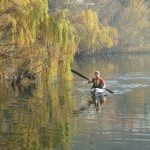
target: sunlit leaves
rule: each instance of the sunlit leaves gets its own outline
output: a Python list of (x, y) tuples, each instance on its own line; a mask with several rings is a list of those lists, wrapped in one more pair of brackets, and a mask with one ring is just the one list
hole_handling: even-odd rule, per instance
[[(25, 61), (30, 60), (29, 67), (31, 71), (35, 71), (35, 67), (37, 72), (43, 73), (45, 75), (46, 71), (46, 78), (50, 78), (48, 81), (52, 82), (57, 79), (58, 73), (62, 73), (64, 74), (63, 78), (70, 79), (70, 72), (65, 70), (69, 70), (71, 62), (72, 62), (75, 51), (75, 45), (74, 29), (68, 19), (69, 12), (67, 9), (58, 11), (54, 13), (50, 14), (48, 11), (48, 0), (27, 0), (23, 1), (19, 0), (13, 0), (9, 2), (5, 0), (5, 5), (1, 2), (1, 6), (0, 13), (1, 11), (0, 19), (2, 20), (0, 23), (1, 30), (0, 31), (0, 35), (3, 41), (1, 41), (4, 46), (2, 49), (2, 53), (7, 53), (3, 50), (5, 49), (8, 51), (12, 49), (16, 49), (15, 57), (11, 57), (10, 61), (14, 61), (13, 66), (9, 66), (10, 68), (15, 70), (16, 74), (18, 69)], [(59, 72), (58, 69), (58, 68), (61, 68)], [(58, 66), (61, 65), (61, 67)]]
[[(114, 22), (115, 26), (116, 26), (119, 33), (119, 50), (128, 51), (139, 51), (147, 50), (149, 46), (149, 42), (150, 36), (149, 36), (147, 31), (149, 30), (149, 9), (145, 0), (129, 0), (131, 1), (126, 1), (125, 5), (123, 2), (122, 7), (122, 9), (118, 11), (121, 13), (118, 13), (116, 23), (114, 19)], [(124, 11), (121, 10), (123, 9)]]
[(118, 34), (116, 29), (112, 28), (108, 26), (105, 26), (100, 23), (97, 15), (96, 12), (95, 12), (91, 10), (86, 10), (88, 11), (84, 11), (73, 17), (72, 22), (74, 23), (74, 27), (75, 27), (78, 33), (80, 45), (84, 50), (84, 52), (86, 48), (94, 51), (98, 49), (106, 48), (110, 48), (115, 45), (117, 45)]

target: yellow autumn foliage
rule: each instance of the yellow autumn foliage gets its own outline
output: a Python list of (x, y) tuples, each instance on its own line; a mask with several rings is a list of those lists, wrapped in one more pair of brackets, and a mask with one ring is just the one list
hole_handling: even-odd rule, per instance
[[(39, 77), (42, 73), (46, 78), (48, 82), (52, 82), (57, 79), (59, 73), (63, 74), (62, 78), (71, 79), (70, 72), (70, 66), (74, 56), (76, 49), (75, 38), (74, 33), (74, 29), (70, 22), (69, 23), (68, 16), (69, 12), (67, 9), (58, 11), (52, 14), (49, 14), (48, 9), (48, 0), (19, 0), (5, 1), (1, 0), (0, 3), (1, 8), (0, 9), (1, 14), (0, 19), (0, 36), (1, 39), (0, 44), (5, 45), (0, 48), (0, 53), (5, 54), (12, 52), (11, 56), (9, 58), (10, 63), (8, 67), (11, 68), (12, 74), (17, 74), (18, 70), (24, 63), (28, 61), (30, 62), (28, 68), (31, 71), (38, 73)], [(57, 69), (60, 68), (60, 70)]]
[(97, 13), (91, 10), (85, 10), (87, 11), (83, 11), (77, 15), (72, 17), (72, 22), (77, 31), (77, 32), (79, 36), (79, 43), (83, 52), (84, 51), (86, 52), (89, 48), (89, 53), (95, 52), (95, 51), (99, 49), (99, 50), (105, 48), (110, 48), (118, 44), (118, 33), (116, 29), (109, 26), (105, 26), (99, 22), (99, 17), (98, 19)]

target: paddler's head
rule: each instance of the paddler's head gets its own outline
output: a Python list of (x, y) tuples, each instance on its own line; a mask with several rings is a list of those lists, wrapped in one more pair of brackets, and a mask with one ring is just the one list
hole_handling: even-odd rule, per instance
[(95, 76), (96, 78), (100, 77), (100, 72), (98, 71), (95, 72)]

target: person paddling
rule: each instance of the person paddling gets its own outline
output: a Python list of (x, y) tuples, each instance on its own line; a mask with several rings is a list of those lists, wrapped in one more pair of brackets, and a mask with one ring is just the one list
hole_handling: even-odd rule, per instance
[[(95, 77), (90, 80), (88, 80), (88, 83), (93, 83), (93, 87), (92, 85), (91, 89), (94, 88), (98, 88), (102, 89), (106, 87), (105, 81), (100, 77), (100, 72), (98, 71), (95, 72)], [(106, 97), (104, 96), (102, 96), (100, 103), (100, 105), (104, 105), (106, 101)], [(92, 93), (92, 99), (95, 100), (95, 96), (93, 92)]]

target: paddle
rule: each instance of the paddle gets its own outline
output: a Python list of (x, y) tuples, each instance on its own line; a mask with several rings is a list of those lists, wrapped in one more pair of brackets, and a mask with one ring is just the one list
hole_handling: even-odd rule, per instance
[[(91, 80), (78, 72), (72, 69), (71, 70), (72, 72), (87, 80)], [(104, 88), (102, 88), (108, 91), (109, 92), (114, 94), (114, 92), (108, 89)]]

